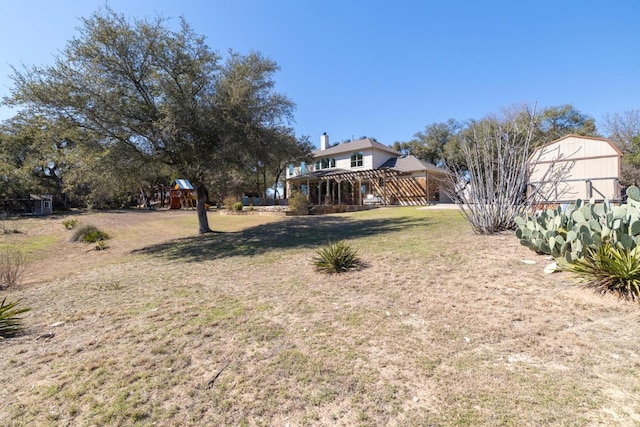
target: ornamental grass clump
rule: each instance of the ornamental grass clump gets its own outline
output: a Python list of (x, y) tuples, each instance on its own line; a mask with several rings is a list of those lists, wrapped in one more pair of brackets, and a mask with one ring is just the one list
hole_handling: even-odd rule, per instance
[(323, 272), (329, 274), (346, 272), (360, 268), (362, 264), (357, 255), (357, 251), (343, 240), (336, 243), (331, 243), (319, 249), (316, 257), (313, 258), (313, 263), (317, 271)]
[(30, 310), (30, 308), (22, 307), (18, 308), (19, 301), (10, 302), (6, 303), (6, 296), (0, 304), (0, 339), (12, 337), (18, 334), (24, 329), (19, 315)]
[(82, 241), (88, 243), (95, 243), (100, 241), (109, 239), (109, 235), (96, 227), (92, 225), (86, 225), (76, 229), (71, 238), (71, 241), (74, 242)]
[(309, 203), (308, 199), (306, 195), (298, 191), (293, 193), (287, 200), (290, 212), (291, 212), (297, 215), (309, 215)]
[(640, 302), (640, 256), (635, 249), (627, 249), (607, 243), (595, 249), (588, 248), (586, 255), (568, 266), (569, 270), (577, 274), (582, 278), (584, 286), (593, 289), (600, 294), (613, 293), (624, 299)]
[(235, 203), (237, 202), (236, 198), (231, 196), (228, 196), (223, 199), (223, 205), (227, 210), (232, 211), (234, 208)]
[(5, 249), (0, 252), (0, 289), (12, 287), (16, 285), (25, 269), (26, 264), (24, 254), (18, 250)]
[(65, 229), (70, 230), (74, 229), (77, 225), (78, 223), (77, 219), (70, 219), (62, 222), (62, 223), (65, 228)]

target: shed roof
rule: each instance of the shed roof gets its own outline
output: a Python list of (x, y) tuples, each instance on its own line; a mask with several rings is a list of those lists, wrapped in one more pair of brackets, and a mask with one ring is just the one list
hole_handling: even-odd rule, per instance
[(539, 151), (550, 146), (558, 143), (566, 139), (574, 138), (575, 139), (583, 139), (597, 141), (606, 142), (617, 155), (622, 156), (624, 155), (617, 146), (611, 141), (605, 138), (579, 135), (575, 134), (569, 134), (560, 138), (542, 145), (533, 150), (530, 159), (533, 158), (534, 154)]
[(30, 194), (30, 200), (35, 200), (33, 201), (42, 200), (47, 200), (51, 201), (53, 199), (53, 195), (42, 195)]

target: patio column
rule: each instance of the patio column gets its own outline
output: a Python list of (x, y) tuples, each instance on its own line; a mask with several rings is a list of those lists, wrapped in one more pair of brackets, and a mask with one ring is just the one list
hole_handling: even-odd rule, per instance
[(426, 204), (428, 205), (430, 201), (429, 181), (429, 176), (428, 171), (425, 172), (426, 178)]
[(386, 185), (387, 184), (386, 177), (386, 170), (384, 170), (383, 173), (383, 182), (382, 180), (383, 188), (383, 204), (386, 205), (388, 204), (387, 198)]
[(331, 193), (330, 182), (330, 180), (327, 180), (326, 185), (326, 195), (330, 197)]
[(338, 180), (337, 182), (338, 200), (338, 205), (342, 204), (341, 203), (341, 180)]
[(318, 184), (318, 205), (321, 205), (322, 197), (322, 181), (319, 181)]

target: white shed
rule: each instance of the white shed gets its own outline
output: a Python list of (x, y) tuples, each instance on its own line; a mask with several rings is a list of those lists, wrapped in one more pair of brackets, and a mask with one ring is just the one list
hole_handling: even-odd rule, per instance
[(530, 173), (528, 183), (528, 190), (540, 186), (545, 174), (551, 168), (557, 170), (564, 167), (566, 171), (559, 185), (553, 188), (547, 188), (548, 202), (553, 203), (563, 203), (572, 202), (578, 199), (588, 200), (592, 198), (599, 200), (607, 199), (612, 201), (621, 199), (621, 188), (619, 183), (622, 153), (611, 141), (602, 138), (573, 135), (568, 135), (536, 149), (532, 154), (529, 160)]

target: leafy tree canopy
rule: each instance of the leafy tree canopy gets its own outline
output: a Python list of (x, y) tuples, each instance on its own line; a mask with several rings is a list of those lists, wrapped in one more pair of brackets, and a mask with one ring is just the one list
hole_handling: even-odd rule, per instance
[(185, 21), (181, 19), (179, 30), (171, 30), (165, 18), (129, 20), (107, 7), (82, 20), (78, 36), (70, 41), (51, 66), (14, 69), (12, 95), (4, 102), (25, 107), (28, 113), (65, 120), (94, 135), (112, 156), (128, 158), (132, 155), (169, 166), (175, 173), (188, 178), (194, 183), (198, 196), (199, 233), (210, 232), (205, 209), (206, 185), (222, 172), (264, 151), (266, 146), (292, 118), (293, 102), (274, 90), (273, 74), (279, 69), (276, 63), (255, 52), (243, 55), (231, 51), (225, 59), (207, 46), (203, 37), (196, 34)]
[(572, 104), (562, 105), (563, 106), (548, 107), (542, 110), (539, 115), (533, 142), (534, 146), (544, 144), (558, 139), (570, 134), (585, 136), (598, 136), (594, 118), (579, 111)]
[(392, 148), (407, 155), (414, 155), (420, 159), (431, 163), (435, 165), (442, 166), (446, 163), (453, 163), (457, 165), (461, 160), (458, 148), (458, 135), (462, 128), (462, 124), (452, 118), (446, 122), (434, 123), (426, 126), (424, 130), (416, 133), (413, 139), (407, 142), (395, 142)]
[[(565, 105), (545, 108), (540, 113), (527, 106), (517, 105), (503, 109), (500, 117), (490, 115), (479, 120), (468, 120), (465, 124), (452, 118), (444, 122), (428, 124), (423, 131), (417, 132), (412, 140), (404, 142), (398, 141), (393, 144), (394, 149), (408, 155), (413, 155), (423, 160), (439, 166), (447, 165), (456, 169), (465, 168), (466, 159), (461, 150), (461, 141), (470, 137), (470, 133), (482, 128), (491, 132), (501, 122), (508, 120), (515, 124), (520, 123), (520, 127), (534, 125), (531, 143), (532, 148), (557, 139), (568, 134), (597, 136), (597, 132), (594, 119), (578, 110), (573, 105)], [(531, 115), (535, 116), (535, 122), (531, 123)], [(516, 129), (511, 126), (501, 127), (507, 129)]]
[(640, 185), (640, 110), (637, 109), (607, 114), (604, 118), (604, 129), (607, 133), (608, 138), (614, 143), (623, 154), (623, 158), (621, 180), (624, 185)]

